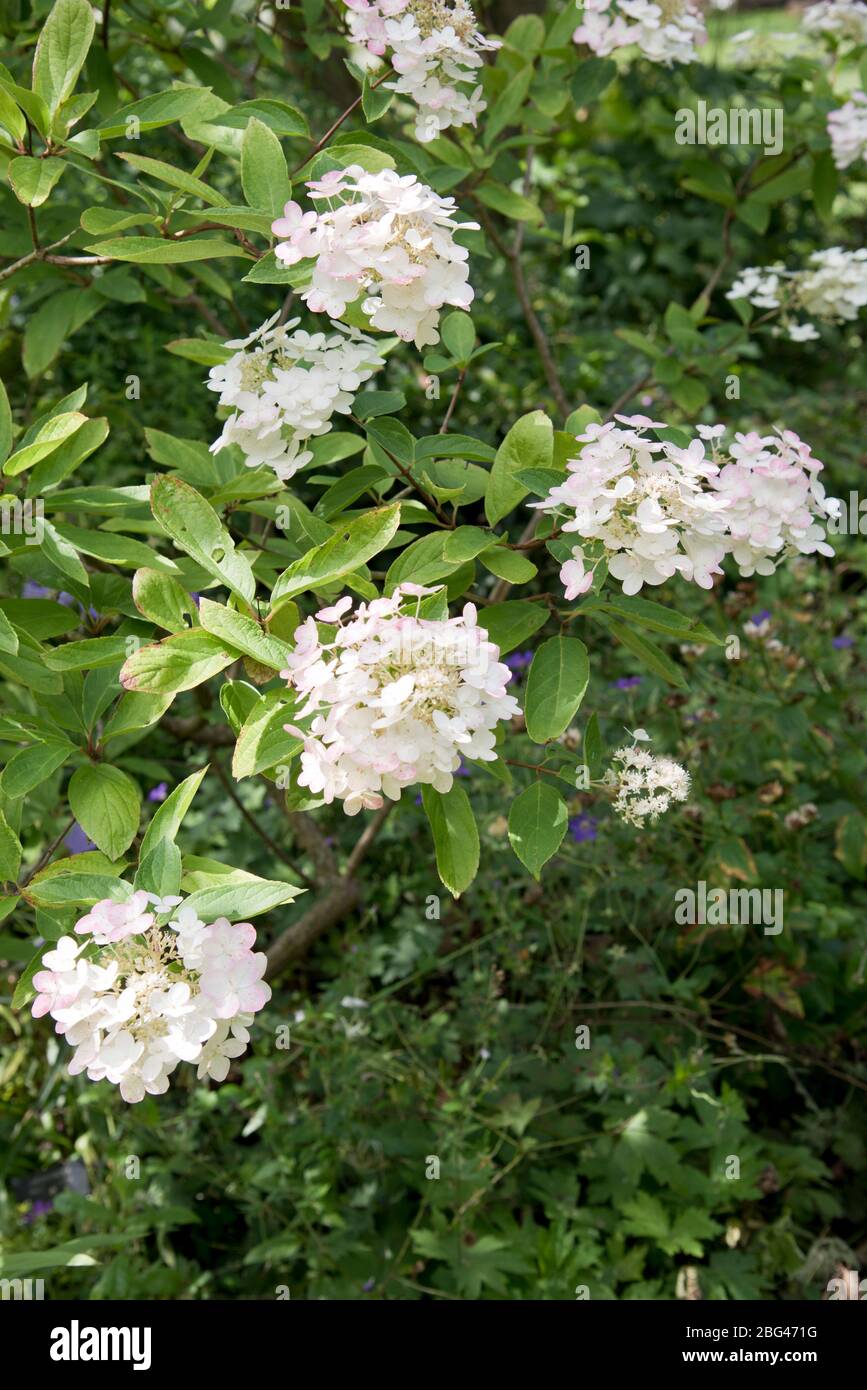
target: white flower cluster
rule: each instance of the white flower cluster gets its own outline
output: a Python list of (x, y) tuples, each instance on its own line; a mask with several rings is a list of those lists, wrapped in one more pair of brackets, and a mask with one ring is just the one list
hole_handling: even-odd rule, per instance
[(409, 98), (418, 106), (415, 133), (420, 142), (429, 142), (451, 126), (475, 125), (480, 112), (485, 109), (481, 86), (476, 83), (477, 70), (484, 64), (483, 51), (499, 49), (500, 43), (488, 39), (478, 32), (475, 16), (466, 0), (346, 0), (351, 38), (379, 57), (390, 49), (389, 63), (399, 77), (383, 86)]
[(621, 766), (613, 773), (617, 788), (613, 806), (614, 811), (627, 823), (640, 828), (648, 821), (652, 824), (671, 807), (672, 802), (685, 802), (689, 794), (691, 782), (690, 774), (679, 764), (672, 759), (655, 756), (640, 746), (639, 740), (647, 740), (647, 735), (639, 729), (635, 743), (621, 747), (612, 754), (613, 761)]
[[(659, 585), (676, 572), (708, 589), (726, 551), (725, 523), (720, 514), (726, 504), (704, 486), (719, 470), (699, 439), (685, 449), (646, 438), (646, 430), (666, 427), (644, 416), (617, 416), (616, 420), (628, 428), (591, 423), (577, 441), (585, 445), (579, 457), (567, 462), (568, 477), (540, 502), (529, 504), (546, 512), (571, 514), (561, 527), (564, 532), (576, 532), (583, 540), (603, 543), (611, 575), (622, 582), (625, 594), (636, 594), (644, 584)], [(591, 587), (593, 572), (585, 569), (585, 550), (578, 545), (560, 571), (568, 600), (576, 597)]]
[[(834, 554), (825, 537), (824, 521), (839, 513), (839, 502), (827, 497), (818, 476), (824, 465), (812, 456), (809, 446), (790, 430), (769, 436), (737, 434), (725, 453), (718, 443), (726, 427), (698, 425), (698, 436), (685, 448), (648, 439), (645, 431), (665, 427), (642, 416), (616, 418), (630, 428), (593, 424), (577, 440), (585, 445), (578, 458), (567, 461), (568, 477), (541, 501), (530, 505), (552, 514), (567, 514), (561, 531), (578, 533), (583, 542), (601, 543), (611, 575), (622, 582), (624, 594), (636, 594), (644, 584), (659, 585), (676, 573), (704, 588), (710, 588), (725, 556), (730, 553), (744, 575), (773, 573), (777, 564), (792, 554)], [(577, 545), (560, 570), (568, 601), (587, 591), (594, 580), (583, 545)]]
[(315, 261), (309, 286), (300, 293), (310, 309), (337, 318), (363, 293), (361, 308), (374, 328), (393, 333), (420, 348), (440, 341), (437, 329), (440, 308), (446, 303), (467, 310), (474, 296), (468, 281), (468, 251), (453, 240), (457, 228), (478, 230), (478, 223), (455, 223), (455, 200), (441, 197), (413, 175), (400, 176), (392, 169), (370, 174), (357, 164), (333, 171), (307, 185), (313, 200), (327, 204), (322, 212), (305, 212), (294, 201), (286, 204), (283, 217), (272, 223), (275, 235), (287, 238), (276, 246), (277, 257), (288, 266), (310, 257)]
[[(313, 616), (297, 629), (288, 671), (281, 673), (300, 698), (295, 718), (314, 716), (307, 732), (288, 724), (287, 729), (304, 740), (299, 783), (329, 803), (340, 798), (348, 815), (383, 805), (383, 795), (398, 801), (403, 788), (422, 782), (446, 793), (463, 758), (494, 761), (495, 725), (519, 713), (518, 703), (505, 691), (512, 672), (499, 661), (499, 649), (477, 624), (475, 606), (468, 602), (460, 617), (438, 620), (417, 617), (418, 600), (434, 591), (415, 584), (402, 584), (392, 596), (364, 603), (344, 622), (354, 603), (348, 596), (317, 614), (318, 621), (335, 626), (333, 637), (322, 639)], [(416, 613), (402, 611), (408, 599), (416, 598)]]
[(212, 453), (234, 443), (244, 451), (247, 467), (267, 466), (284, 482), (313, 458), (312, 451), (303, 447), (309, 439), (330, 431), (333, 414), (350, 412), (355, 391), (384, 365), (371, 338), (333, 322), (334, 333), (295, 331), (298, 318), (276, 327), (277, 313), (248, 337), (228, 342), (225, 346), (236, 350), (231, 358), (209, 370), (208, 389), (219, 393), (219, 405), (230, 407), (234, 413), (226, 420), (221, 435), (211, 446)]
[(798, 342), (816, 340), (819, 336), (813, 320), (830, 323), (854, 320), (867, 302), (867, 249), (848, 251), (838, 246), (811, 253), (807, 267), (790, 272), (781, 264), (764, 267), (750, 267), (742, 271), (726, 297), (730, 299), (746, 299), (756, 307), (781, 310), (781, 323), (791, 340)]
[[(102, 900), (75, 924), (76, 936), (63, 936), (45, 955), (33, 981), (37, 992), (32, 1011), (37, 1018), (49, 1013), (56, 1021), (56, 1029), (75, 1050), (68, 1070), (73, 1076), (85, 1070), (90, 1080), (116, 1083), (124, 1100), (133, 1103), (167, 1090), (169, 1076), (181, 1061), (198, 1063), (198, 1078), (226, 1079), (231, 1059), (241, 1055), (249, 1041), (248, 1026), (272, 993), (262, 978), (267, 957), (253, 952), (256, 930), (248, 923), (232, 924), (226, 917), (205, 925), (179, 896), (160, 899), (151, 893), (130, 890), (125, 901)], [(130, 887), (121, 881), (119, 891)], [(158, 918), (172, 918), (161, 925)]]
[(573, 34), (574, 43), (587, 45), (598, 56), (609, 56), (614, 50), (636, 44), (645, 56), (657, 63), (691, 62), (696, 57), (696, 49), (706, 42), (707, 36), (701, 12), (691, 0), (663, 0), (658, 4), (650, 0), (584, 0), (580, 7), (582, 22)]
[(803, 15), (802, 22), (805, 29), (810, 33), (822, 33), (830, 35), (839, 40), (855, 44), (867, 43), (867, 5), (860, 0), (822, 0), (822, 2), (808, 7)]
[(857, 89), (842, 107), (830, 112), (827, 119), (827, 127), (834, 164), (838, 170), (843, 170), (858, 161), (867, 158), (867, 94)]

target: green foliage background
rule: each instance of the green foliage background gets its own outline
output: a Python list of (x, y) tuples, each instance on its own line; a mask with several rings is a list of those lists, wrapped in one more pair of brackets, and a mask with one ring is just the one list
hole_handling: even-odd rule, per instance
[[(741, 640), (742, 660), (728, 661), (724, 647), (663, 641), (679, 677), (666, 682), (598, 626), (582, 629), (592, 656), (585, 712), (595, 712), (607, 748), (640, 724), (694, 776), (691, 809), (640, 835), (563, 782), (570, 815), (595, 818), (596, 839), (567, 838), (537, 884), (513, 857), (507, 836), (508, 791), (475, 765), (464, 782), (481, 831), (481, 869), (471, 889), (452, 901), (438, 880), (424, 810), (407, 793), (360, 870), (361, 904), (279, 980), (246, 1054), (219, 1088), (174, 1077), (168, 1095), (124, 1107), (114, 1088), (67, 1076), (65, 1044), (10, 1001), (41, 924), (8, 887), (0, 933), (0, 1221), (3, 1274), (42, 1274), (52, 1298), (424, 1298), (677, 1298), (697, 1283), (705, 1299), (819, 1298), (840, 1263), (856, 1268), (867, 1252), (864, 1187), (867, 846), (863, 740), (865, 540), (846, 536), (834, 561), (802, 560), (761, 581), (728, 579), (712, 593), (668, 593), (688, 617)], [(607, 410), (634, 381), (642, 383), (628, 406), (682, 424), (719, 419), (744, 430), (784, 423), (810, 442), (838, 496), (860, 485), (867, 385), (862, 327), (856, 322), (805, 346), (746, 332), (723, 295), (737, 266), (802, 261), (815, 247), (864, 244), (867, 179), (854, 169), (835, 188), (822, 129), (830, 94), (806, 58), (754, 71), (726, 64), (723, 40), (745, 17), (716, 16), (710, 63), (670, 71), (642, 62), (579, 66), (557, 3), (544, 20), (561, 26), (553, 54), (537, 58), (529, 94), (486, 145), (487, 169), (453, 165), (465, 143), (432, 154), (411, 143), (407, 109), (394, 106), (369, 129), (358, 111), (346, 124), (431, 169), (468, 215), (486, 179), (536, 205), (533, 221), (493, 212), (470, 246), (477, 344), (496, 344), (468, 369), (451, 428), (494, 447), (526, 411), (560, 412), (520, 301), (508, 253), (519, 226), (522, 272), (570, 406)], [(0, 286), (0, 368), (19, 433), (86, 381), (89, 413), (108, 419), (109, 437), (64, 486), (137, 487), (155, 470), (144, 429), (208, 443), (217, 431), (203, 363), (165, 350), (170, 341), (239, 335), (279, 307), (287, 286), (243, 282), (248, 264), (227, 258), (149, 273), (120, 264), (102, 273), (36, 262)], [(312, 0), (282, 12), (250, 4), (115, 3), (91, 50), (80, 90), (99, 92), (85, 127), (174, 82), (208, 87), (230, 106), (258, 97), (291, 103), (321, 133), (359, 92), (327, 6)], [(753, 151), (680, 148), (672, 139), (674, 112), (698, 94), (714, 105), (776, 100), (786, 109), (785, 185), (732, 222), (732, 262), (688, 331), (670, 309), (694, 307), (720, 257), (722, 218)], [(279, 848), (316, 889), (317, 873), (273, 789), (254, 778), (227, 790), (212, 771), (183, 823), (183, 851), (274, 880), (292, 879)], [(122, 749), (123, 766), (146, 791), (228, 755), (208, 731), (227, 729), (216, 679), (172, 706), (195, 730), (155, 723)], [(676, 926), (673, 894), (702, 880), (725, 885), (784, 888), (785, 931)], [(114, 151), (105, 145), (95, 166), (78, 154), (37, 217), (42, 244), (65, 235), (88, 206), (116, 206), (108, 179), (131, 182)], [(420, 354), (398, 350), (375, 386), (404, 393), (398, 417), (417, 438), (437, 432), (457, 371), (441, 368), (443, 399), (428, 400)], [(29, 792), (19, 830), (30, 871), (66, 822), (66, 765)], [(32, 48), (49, 5), (0, 0), (9, 72), (27, 85)], [(14, 1182), (76, 1156), (88, 1167), (90, 1196), (65, 1192), (43, 1213), (16, 1194)], [(184, 122), (146, 133), (140, 151), (191, 173), (205, 149)], [(487, 92), (490, 116), (538, 36), (538, 16), (510, 31)], [(28, 213), (6, 184), (0, 192), (0, 256), (7, 267), (33, 247)], [(73, 605), (67, 639), (109, 635), (137, 613), (106, 584), (99, 618)], [(17, 550), (5, 568), (2, 598), (16, 600), (27, 580), (60, 589), (42, 555)], [(353, 850), (360, 827), (332, 806), (314, 814), (341, 862)], [(218, 154), (203, 177), (234, 206), (240, 203), (237, 161)], [(75, 332), (65, 333), (56, 295), (97, 294), (97, 309)], [(259, 920), (268, 942), (307, 904), (304, 898)], [(768, 610), (775, 647), (744, 633), (749, 616)], [(309, 508), (322, 493), (313, 468), (292, 483)], [(34, 321), (43, 309), (40, 370), (26, 371)], [(504, 32), (495, 3), (476, 7), (486, 33)], [(503, 756), (527, 762), (527, 735), (513, 730)], [(290, 169), (310, 147), (301, 135), (283, 139)], [(799, 830), (784, 817), (809, 802), (818, 815)], [(238, 505), (240, 534), (255, 539), (257, 518)], [(80, 231), (66, 249), (83, 254), (100, 238)], [(513, 768), (513, 791), (529, 785), (533, 773)], [(589, 268), (575, 268), (577, 246), (590, 246)], [(4, 731), (7, 759), (20, 740)]]

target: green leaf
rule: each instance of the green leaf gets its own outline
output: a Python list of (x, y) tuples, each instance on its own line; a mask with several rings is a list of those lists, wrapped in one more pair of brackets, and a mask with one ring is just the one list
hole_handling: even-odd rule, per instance
[(624, 625), (606, 618), (604, 624), (620, 642), (637, 656), (647, 668), (670, 684), (679, 688), (687, 688), (687, 682), (682, 670), (659, 648)]
[(247, 920), (290, 902), (305, 890), (279, 881), (260, 879), (224, 886), (215, 886), (204, 888), (192, 893), (186, 900), (185, 906), (192, 909), (203, 921), (212, 922), (223, 915), (231, 920)]
[(16, 752), (8, 762), (0, 778), (0, 790), (6, 798), (14, 799), (28, 794), (45, 781), (66, 761), (75, 750), (71, 742), (53, 739)]
[(227, 649), (219, 639), (199, 629), (176, 634), (157, 643), (145, 646), (128, 659), (120, 673), (120, 682), (126, 690), (160, 694), (172, 694), (193, 688), (214, 676), (238, 659), (239, 653)]
[(186, 631), (198, 625), (197, 607), (194, 600), (174, 578), (157, 570), (142, 568), (137, 570), (133, 578), (132, 589), (133, 602), (142, 615), (159, 627), (173, 633)]
[(484, 124), (483, 144), (486, 149), (490, 148), (495, 140), (506, 127), (517, 123), (515, 119), (527, 96), (534, 74), (534, 69), (531, 61), (517, 75), (510, 78), (505, 87), (486, 113)]
[(538, 880), (543, 865), (559, 850), (568, 825), (568, 810), (561, 796), (547, 783), (540, 778), (519, 795), (512, 804), (509, 815), (509, 839), (515, 854)]
[[(45, 942), (30, 959), (25, 969), (19, 977), (12, 998), (12, 1008), (17, 1011), (23, 1008), (34, 998), (37, 991), (33, 982), (35, 974), (39, 972), (41, 968), (42, 957), (52, 943)], [(14, 1272), (14, 1258), (4, 1257), (2, 1261), (2, 1270), (4, 1275)]]
[(154, 517), (182, 550), (245, 602), (251, 602), (255, 593), (256, 584), (248, 558), (235, 549), (234, 542), (213, 508), (193, 487), (177, 477), (161, 476), (154, 480), (151, 490), (151, 504)]
[(371, 124), (381, 118), (393, 102), (395, 95), (394, 91), (387, 88), (383, 85), (372, 86), (369, 75), (365, 74), (362, 91), (362, 110), (366, 121)]
[(608, 87), (617, 75), (617, 64), (606, 58), (590, 57), (581, 62), (573, 78), (571, 90), (573, 100), (576, 106), (583, 106), (597, 99)]
[(475, 345), (476, 337), (474, 324), (470, 315), (461, 311), (454, 311), (445, 317), (440, 326), (441, 339), (456, 361), (463, 362), (469, 359)]
[(44, 102), (52, 115), (73, 91), (90, 47), (95, 27), (93, 9), (88, 0), (56, 0), (42, 29), (35, 51), (33, 67), (33, 90)]
[(438, 872), (443, 883), (455, 898), (461, 895), (472, 882), (478, 870), (480, 851), (478, 831), (470, 803), (463, 789), (455, 783), (449, 792), (442, 794), (429, 785), (422, 785), (422, 803), (433, 833)]
[(135, 888), (162, 896), (178, 896), (182, 875), (182, 857), (177, 845), (168, 840), (161, 840), (147, 855), (142, 851), (134, 882)]
[(173, 122), (189, 115), (210, 96), (208, 88), (180, 85), (175, 88), (145, 97), (121, 108), (106, 119), (98, 129), (99, 136), (105, 140), (124, 135), (131, 139), (134, 132), (144, 133)]
[(110, 739), (147, 728), (158, 721), (170, 706), (173, 698), (172, 694), (162, 694), (158, 695), (128, 691), (122, 695), (102, 732), (100, 739), (101, 744), (107, 743)]
[(199, 604), (199, 616), (202, 627), (255, 661), (276, 671), (285, 668), (292, 650), (291, 646), (275, 636), (268, 633), (253, 619), (202, 597)]
[(548, 616), (544, 604), (517, 600), (488, 605), (479, 615), (479, 626), (486, 630), (491, 641), (497, 645), (501, 656), (523, 643), (546, 623)]
[(559, 636), (547, 640), (536, 652), (528, 674), (525, 703), (525, 716), (528, 736), (536, 743), (544, 743), (559, 736), (565, 731), (583, 699), (589, 678), (589, 663), (586, 646), (577, 638)]
[(8, 177), (16, 196), (21, 203), (33, 207), (41, 206), (45, 202), (58, 181), (65, 171), (66, 165), (62, 159), (51, 157), (41, 159), (28, 156), (21, 156), (12, 160), (8, 167)]
[(596, 780), (601, 776), (604, 748), (599, 723), (598, 715), (594, 712), (588, 721), (584, 736), (583, 749), (584, 762), (588, 770), (590, 778)]
[(18, 837), (9, 825), (2, 810), (0, 810), (0, 880), (12, 882), (16, 881), (20, 867), (22, 852), (22, 847)]
[(494, 545), (485, 550), (479, 557), (481, 564), (493, 574), (511, 584), (524, 583), (533, 578), (538, 572), (536, 565), (521, 553), (501, 545)]
[(269, 127), (253, 116), (248, 122), (241, 144), (241, 180), (245, 199), (252, 208), (265, 210), (276, 217), (280, 215), (286, 202), (291, 198), (291, 187), (286, 160), (279, 139)]
[(35, 465), (28, 481), (27, 492), (28, 497), (38, 497), (66, 478), (105, 441), (109, 433), (108, 419), (102, 417), (88, 420), (45, 459)]
[(210, 117), (213, 125), (245, 130), (251, 117), (255, 117), (278, 136), (307, 136), (309, 132), (308, 124), (302, 112), (295, 107), (283, 101), (269, 98), (256, 98), (228, 109), (217, 116)]
[(280, 575), (272, 591), (272, 603), (294, 596), (308, 589), (314, 589), (350, 573), (369, 560), (386, 546), (397, 530), (400, 518), (400, 505), (392, 505), (373, 510), (356, 519), (341, 525), (330, 539), (309, 551)]
[(32, 441), (12, 454), (6, 461), (3, 471), (7, 476), (16, 476), (49, 455), (85, 424), (87, 417), (77, 411), (70, 411), (55, 416), (46, 421), (37, 431)]
[(67, 794), (71, 810), (85, 833), (112, 860), (119, 858), (132, 842), (138, 830), (141, 810), (141, 794), (137, 785), (126, 773), (115, 767), (104, 764), (89, 764), (76, 770), (70, 780)]
[(119, 152), (117, 156), (136, 169), (182, 192), (198, 198), (208, 205), (217, 207), (228, 205), (227, 199), (198, 178), (157, 159), (127, 152)]
[(485, 511), (488, 522), (493, 526), (505, 516), (527, 495), (528, 489), (516, 479), (516, 474), (523, 469), (551, 468), (553, 453), (553, 424), (543, 411), (534, 411), (522, 417), (511, 427), (497, 451), (491, 471), (485, 502)]
[(528, 198), (499, 183), (487, 179), (474, 191), (474, 196), (486, 206), (512, 220), (537, 224), (544, 222), (544, 216), (540, 208)]
[(19, 640), (16, 632), (5, 613), (0, 608), (0, 651), (13, 656), (17, 654), (19, 647)]
[(248, 258), (248, 254), (238, 244), (206, 236), (185, 238), (181, 240), (166, 240), (158, 237), (130, 236), (98, 242), (87, 248), (88, 253), (116, 260), (142, 264), (176, 264), (223, 257), (237, 257)]
[(97, 638), (85, 639), (66, 643), (61, 646), (47, 650), (44, 658), (47, 669), (58, 671), (89, 670), (109, 667), (121, 663), (128, 654), (128, 638), (119, 634)]
[(269, 693), (256, 704), (248, 715), (239, 733), (232, 764), (232, 773), (237, 781), (292, 760), (303, 744), (284, 729), (284, 724), (292, 722), (294, 702), (286, 698), (286, 691), (275, 691)]
[(46, 299), (29, 319), (24, 334), (22, 360), (28, 376), (32, 378), (42, 373), (56, 357), (66, 339), (70, 338), (105, 306), (105, 299), (89, 287), (65, 290)]
[(177, 786), (160, 806), (147, 829), (141, 844), (140, 858), (143, 859), (155, 850), (159, 844), (166, 842), (173, 843), (183, 820), (208, 770), (207, 766), (193, 773)]
[(4, 462), (10, 453), (13, 436), (11, 409), (5, 387), (0, 380), (0, 465)]

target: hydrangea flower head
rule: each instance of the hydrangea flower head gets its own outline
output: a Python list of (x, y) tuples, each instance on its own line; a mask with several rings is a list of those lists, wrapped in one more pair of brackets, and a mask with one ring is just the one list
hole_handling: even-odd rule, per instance
[(388, 597), (354, 606), (348, 596), (316, 616), (337, 630), (324, 641), (312, 616), (296, 630), (294, 650), (284, 676), (299, 697), (295, 718), (313, 717), (307, 730), (285, 726), (304, 740), (299, 783), (329, 803), (340, 799), (347, 814), (382, 806), (384, 796), (398, 801), (403, 788), (421, 783), (447, 793), (463, 758), (493, 761), (496, 725), (520, 712), (518, 704), (506, 689), (512, 674), (477, 621), (475, 605), (466, 604), (460, 617), (437, 620), (421, 618), (405, 608), (406, 601), (433, 591), (406, 583)]
[(240, 445), (248, 467), (268, 466), (284, 482), (313, 458), (313, 452), (303, 446), (312, 438), (330, 431), (333, 415), (350, 413), (355, 392), (384, 364), (371, 338), (333, 322), (334, 333), (310, 333), (297, 329), (298, 318), (278, 326), (276, 314), (246, 339), (228, 342), (226, 346), (237, 350), (227, 361), (209, 369), (208, 389), (219, 393), (219, 405), (232, 409), (220, 436), (211, 447), (213, 453), (232, 443)]
[(468, 281), (468, 252), (453, 239), (458, 228), (478, 230), (478, 223), (456, 223), (454, 199), (441, 197), (411, 174), (402, 176), (389, 168), (372, 174), (355, 164), (332, 172), (307, 184), (312, 200), (324, 206), (321, 211), (305, 213), (293, 201), (286, 204), (283, 216), (273, 223), (277, 257), (288, 266), (307, 258), (314, 260), (309, 286), (300, 293), (310, 309), (337, 318), (361, 296), (361, 309), (375, 329), (393, 333), (419, 348), (438, 342), (439, 311), (445, 303), (467, 310), (474, 296)]
[[(561, 530), (604, 545), (610, 574), (621, 581), (625, 594), (635, 594), (646, 584), (656, 587), (676, 573), (708, 589), (726, 551), (722, 513), (726, 503), (704, 486), (719, 468), (706, 454), (704, 441), (695, 439), (686, 450), (647, 438), (647, 429), (663, 427), (643, 416), (616, 416), (618, 423), (590, 424), (578, 441), (584, 449), (567, 463), (568, 476), (540, 502), (529, 504), (549, 513), (566, 515)], [(586, 551), (578, 544), (560, 571), (568, 600), (589, 589), (593, 574), (585, 571)]]
[[(58, 1031), (75, 1050), (68, 1069), (73, 1076), (85, 1071), (91, 1080), (116, 1083), (124, 1100), (133, 1103), (167, 1090), (169, 1077), (180, 1061), (199, 1062), (199, 1075), (225, 1079), (231, 1058), (240, 1055), (249, 1038), (246, 1028), (272, 995), (263, 978), (267, 957), (253, 951), (256, 930), (248, 923), (232, 924), (224, 917), (207, 926), (179, 896), (162, 899), (141, 891), (129, 893), (125, 901), (103, 900), (75, 924), (75, 935), (63, 936), (44, 956), (33, 981), (37, 994), (31, 1011), (36, 1018), (50, 1013)], [(173, 919), (160, 925), (159, 916)]]
[(830, 112), (827, 119), (827, 126), (834, 164), (838, 170), (842, 170), (857, 162), (867, 158), (867, 94), (860, 90), (852, 91), (850, 99), (840, 108)]
[(397, 80), (384, 83), (385, 87), (407, 97), (418, 106), (415, 133), (420, 142), (428, 142), (450, 127), (476, 124), (479, 113), (485, 109), (481, 87), (475, 79), (484, 61), (483, 52), (498, 49), (500, 44), (481, 35), (473, 12), (466, 0), (346, 0), (350, 36), (378, 58), (390, 51), (388, 61), (398, 75)]
[(847, 250), (837, 246), (810, 253), (806, 267), (789, 271), (781, 264), (764, 267), (749, 267), (742, 271), (727, 294), (728, 299), (745, 299), (755, 306), (764, 309), (779, 309), (782, 326), (792, 341), (804, 341), (819, 338), (813, 322), (839, 323), (854, 320), (867, 302), (867, 249)]
[(701, 13), (692, 0), (660, 0), (659, 4), (651, 0), (584, 0), (579, 8), (583, 20), (573, 35), (574, 43), (587, 45), (597, 56), (607, 57), (618, 48), (637, 45), (644, 56), (661, 63), (690, 62), (696, 57), (696, 49), (706, 42), (707, 35)]
[(867, 5), (861, 0), (821, 0), (821, 2), (810, 6), (804, 11), (802, 18), (803, 27), (808, 33), (825, 34), (839, 42), (854, 44), (867, 43)]

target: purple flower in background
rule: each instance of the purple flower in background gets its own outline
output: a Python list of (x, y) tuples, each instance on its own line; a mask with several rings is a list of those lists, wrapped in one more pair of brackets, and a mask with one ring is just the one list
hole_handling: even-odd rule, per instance
[(613, 687), (622, 690), (627, 690), (636, 688), (641, 685), (642, 677), (638, 676), (628, 676), (619, 678), (611, 683)]
[(504, 664), (514, 673), (517, 674), (529, 667), (533, 658), (533, 651), (527, 651), (519, 652), (515, 651), (507, 654), (503, 659)]
[(148, 792), (147, 798), (149, 802), (161, 802), (166, 799), (168, 792), (168, 786), (166, 782), (160, 782)]
[(189, 596), (193, 601), (198, 608), (200, 601), (200, 594), (196, 592), (191, 592)]
[(770, 610), (761, 610), (760, 612), (752, 616), (749, 620), (754, 626), (758, 627), (771, 619), (772, 615)]
[(577, 843), (596, 840), (598, 821), (590, 816), (584, 814), (569, 818), (568, 825), (569, 832), (573, 840)]
[(459, 766), (454, 775), (462, 777), (467, 777), (471, 776), (471, 770), (465, 763), (462, 757), (461, 757)]
[(362, 1290), (365, 1292), (371, 1292), (375, 1286), (375, 1278), (371, 1277), (362, 1285)]
[(47, 1214), (53, 1210), (53, 1201), (46, 1199), (36, 1199), (30, 1206), (27, 1212), (24, 1214), (22, 1219), (25, 1224), (31, 1225), (39, 1217)]
[(57, 596), (57, 601), (64, 606), (70, 607), (75, 605), (76, 603), (74, 596), (65, 591), (60, 591)]
[(96, 845), (89, 838), (79, 824), (76, 822), (64, 838), (64, 843), (73, 855), (95, 849)]
[(28, 599), (44, 598), (48, 597), (51, 591), (49, 589), (34, 581), (26, 580), (22, 587), (21, 598)]
[(840, 650), (851, 648), (854, 644), (854, 639), (850, 636), (846, 634), (840, 634), (833, 639), (832, 644), (833, 648)]

